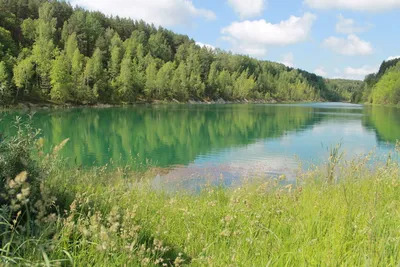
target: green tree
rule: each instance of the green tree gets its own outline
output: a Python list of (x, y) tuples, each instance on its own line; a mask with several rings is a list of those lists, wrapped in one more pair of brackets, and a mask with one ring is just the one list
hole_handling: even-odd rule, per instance
[(243, 71), (239, 77), (235, 80), (233, 90), (233, 98), (238, 99), (244, 99), (248, 97), (251, 91), (255, 88), (256, 84), (252, 76), (248, 77), (248, 71)]
[(171, 48), (166, 39), (161, 31), (159, 31), (155, 34), (152, 34), (149, 39), (148, 41), (148, 45), (152, 56), (156, 58), (159, 58), (166, 62), (172, 59), (172, 53)]
[(111, 41), (111, 48), (110, 46), (111, 56), (109, 70), (109, 72), (111, 80), (115, 80), (119, 75), (119, 74), (121, 67), (121, 62), (124, 55), (123, 46), (122, 42), (118, 34), (116, 32), (115, 34)]
[(53, 9), (51, 3), (45, 2), (39, 9), (39, 18), (36, 22), (36, 36), (35, 41), (32, 52), (33, 58), (37, 66), (37, 71), (40, 78), (40, 83), (39, 85), (45, 94), (50, 90), (50, 71), (52, 67), (53, 52), (55, 47), (53, 41), (54, 34), (56, 30), (56, 18), (53, 17)]
[(179, 100), (187, 100), (189, 96), (188, 91), (188, 86), (189, 86), (188, 82), (188, 78), (186, 66), (184, 62), (181, 62), (178, 67), (175, 71), (171, 82), (171, 86), (173, 91), (173, 97), (177, 98)]
[[(68, 2), (52, 0), (0, 0), (0, 62), (4, 62), (8, 71), (2, 82), (2, 88), (11, 88), (9, 92), (18, 100), (27, 97), (39, 100), (57, 99), (57, 101), (72, 101), (82, 103), (133, 101), (145, 97), (151, 99), (176, 98), (182, 100), (193, 98), (201, 98), (216, 99), (220, 97), (233, 100), (246, 98), (288, 100), (300, 101), (307, 100), (357, 101), (361, 98), (364, 101), (388, 103), (396, 103), (400, 93), (397, 89), (397, 74), (392, 71), (400, 59), (383, 61), (378, 73), (367, 76), (364, 83), (353, 81), (326, 79), (299, 69), (288, 68), (282, 64), (266, 61), (260, 61), (248, 56), (234, 54), (217, 49), (202, 48), (187, 36), (176, 34), (166, 29), (127, 18), (109, 17), (97, 11), (91, 11), (78, 7), (73, 8)], [(72, 84), (68, 95), (60, 94), (61, 87), (52, 88), (68, 80), (51, 80), (55, 62), (61, 66), (60, 51), (65, 54), (65, 75), (68, 71)]]
[(16, 93), (16, 98), (18, 98), (20, 94), (20, 89), (22, 89), (27, 93), (28, 93), (31, 86), (32, 86), (31, 81), (33, 74), (34, 76), (33, 63), (33, 58), (31, 57), (27, 57), (19, 62), (14, 66), (13, 71), (13, 76), (15, 84), (16, 85), (18, 89)]
[(188, 85), (190, 89), (191, 95), (196, 97), (198, 98), (202, 98), (204, 95), (205, 89), (205, 85), (202, 80), (199, 72), (192, 71), (190, 75)]
[(50, 92), (50, 96), (52, 100), (60, 101), (65, 102), (69, 100), (73, 84), (73, 80), (70, 73), (70, 66), (67, 55), (64, 53), (60, 53), (55, 59), (51, 71), (51, 82), (52, 88)]
[(73, 83), (72, 90), (72, 94), (75, 100), (79, 102), (83, 102), (85, 99), (85, 97), (87, 89), (85, 86), (84, 81), (84, 66), (85, 62), (84, 61), (84, 57), (80, 52), (78, 48), (76, 48), (71, 61), (71, 67), (72, 85)]
[(157, 74), (157, 86), (156, 86), (158, 90), (157, 92), (157, 96), (161, 99), (167, 96), (168, 97), (173, 97), (172, 92), (171, 83), (172, 79), (173, 79), (175, 66), (173, 62), (167, 62), (167, 63), (163, 65), (160, 69)]
[(130, 55), (130, 53), (125, 53), (124, 57), (121, 64), (120, 74), (118, 78), (118, 82), (119, 88), (118, 92), (121, 100), (126, 101), (131, 101), (135, 99), (134, 81), (133, 68), (134, 68), (132, 59)]
[(209, 89), (209, 92), (211, 92), (216, 89), (217, 83), (217, 79), (219, 75), (218, 70), (218, 64), (216, 61), (211, 64), (211, 65), (207, 80), (207, 85)]
[(16, 51), (16, 47), (13, 39), (11, 35), (10, 31), (9, 31), (0, 26), (0, 61), (5, 54), (9, 53), (14, 54)]
[(372, 99), (373, 103), (380, 104), (400, 104), (400, 60), (396, 65), (387, 69), (385, 73), (373, 88), (372, 93)]
[(218, 77), (217, 80), (217, 85), (219, 93), (220, 96), (227, 99), (231, 99), (232, 97), (232, 92), (233, 88), (232, 85), (232, 81), (231, 76), (227, 70), (224, 70), (220, 72)]
[(85, 72), (85, 84), (87, 87), (86, 91), (87, 95), (85, 97), (86, 101), (93, 102), (100, 97), (102, 97), (104, 93), (106, 82), (106, 77), (104, 77), (103, 56), (101, 51), (98, 47), (94, 52), (92, 57), (87, 61)]
[(0, 103), (3, 103), (8, 102), (12, 95), (10, 80), (10, 76), (5, 62), (1, 61), (0, 62)]
[(189, 47), (186, 61), (187, 71), (190, 75), (189, 76), (189, 93), (191, 96), (198, 97), (202, 97), (204, 94), (205, 89), (205, 85), (201, 77), (202, 71), (200, 59), (200, 51), (199, 47), (193, 44)]
[(29, 19), (25, 19), (21, 25), (21, 27), (22, 33), (26, 42), (30, 45), (32, 45), (34, 40), (35, 40), (36, 30), (36, 26), (35, 21), (31, 18), (27, 18)]
[(153, 62), (149, 64), (146, 70), (146, 78), (145, 93), (148, 98), (157, 98), (161, 97), (157, 94), (158, 89), (157, 86), (157, 64), (154, 60)]
[(75, 51), (78, 50), (79, 52), (78, 43), (76, 37), (76, 33), (72, 33), (72, 34), (68, 36), (65, 46), (65, 50), (67, 58), (71, 61), (74, 56)]

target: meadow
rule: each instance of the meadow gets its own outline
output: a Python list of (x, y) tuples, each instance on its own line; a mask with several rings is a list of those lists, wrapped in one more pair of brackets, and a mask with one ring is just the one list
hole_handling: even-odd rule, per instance
[(400, 172), (397, 148), (381, 163), (369, 164), (375, 155), (371, 153), (362, 157), (347, 160), (343, 157), (339, 146), (332, 148), (326, 164), (298, 172), (296, 181), (287, 181), (286, 177), (261, 177), (249, 180), (243, 179), (239, 185), (227, 188), (222, 186), (204, 186), (199, 192), (155, 190), (151, 184), (152, 170), (137, 173), (129, 168), (94, 167), (90, 169), (71, 168), (58, 154), (68, 143), (68, 139), (53, 148), (52, 153), (44, 153), (43, 146), (45, 140), (38, 138), (39, 132), (26, 123), (17, 120), (14, 125), (17, 130), (14, 136), (2, 138), (0, 144), (0, 255), (0, 265), (41, 266), (397, 266), (400, 262)]

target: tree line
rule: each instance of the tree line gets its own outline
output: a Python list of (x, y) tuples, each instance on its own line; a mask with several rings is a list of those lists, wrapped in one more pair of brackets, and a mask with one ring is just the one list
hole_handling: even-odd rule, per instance
[(0, 0), (0, 104), (17, 103), (23, 101), (52, 101), (58, 103), (76, 103), (83, 104), (106, 103), (130, 103), (138, 101), (161, 100), (215, 100), (221, 98), (228, 100), (256, 99), (261, 100), (296, 101), (308, 100), (313, 101), (329, 100), (334, 101), (350, 101), (355, 94), (349, 88), (353, 86), (353, 81), (338, 82), (324, 79), (316, 75), (302, 70), (290, 68), (278, 63), (257, 60), (247, 56), (234, 54), (217, 49), (214, 50), (196, 45), (195, 41), (186, 36), (177, 34), (163, 28), (126, 18), (110, 17), (98, 12), (92, 12), (79, 7), (73, 7), (65, 1), (45, 0)]
[(390, 104), (395, 105), (400, 104), (400, 58), (384, 61), (383, 61), (378, 72), (366, 76), (364, 82), (364, 89), (362, 93), (362, 100), (369, 103), (376, 104)]

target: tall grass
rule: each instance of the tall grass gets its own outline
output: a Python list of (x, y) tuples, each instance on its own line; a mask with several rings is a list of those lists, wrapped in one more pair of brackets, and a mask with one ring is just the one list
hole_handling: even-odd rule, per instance
[[(334, 168), (324, 166), (299, 174), (296, 181), (282, 183), (281, 178), (261, 178), (235, 188), (205, 187), (198, 193), (181, 192), (171, 193), (153, 189), (150, 182), (137, 174), (120, 170), (108, 171), (105, 167), (88, 170), (66, 169), (62, 167), (62, 161), (50, 156), (43, 155), (42, 161), (47, 160), (45, 166), (38, 164), (43, 175), (37, 199), (52, 199), (52, 205), (47, 207), (42, 217), (36, 212), (32, 212), (31, 221), (43, 218), (38, 225), (20, 217), (23, 212), (1, 217), (0, 221), (3, 228), (0, 256), (0, 264), (35, 265), (96, 266), (179, 266), (183, 265), (200, 266), (398, 266), (400, 261), (400, 169), (395, 159), (369, 168), (370, 156), (346, 161), (336, 155), (341, 154), (338, 149), (332, 156)], [(21, 231), (30, 225), (35, 226), (35, 231)]]

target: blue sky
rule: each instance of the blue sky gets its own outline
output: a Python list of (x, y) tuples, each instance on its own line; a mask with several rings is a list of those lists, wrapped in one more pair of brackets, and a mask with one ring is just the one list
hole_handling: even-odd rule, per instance
[(376, 71), (382, 61), (392, 57), (400, 56), (398, 45), (400, 41), (400, 29), (397, 25), (400, 9), (400, 0), (191, 0), (71, 0), (71, 4), (76, 4), (91, 10), (98, 10), (110, 15), (118, 15), (135, 19), (141, 19), (186, 35), (200, 43), (242, 54), (247, 54), (255, 58), (281, 62), (287, 65), (313, 72), (326, 77), (335, 77), (355, 79), (362, 79), (367, 74)]

